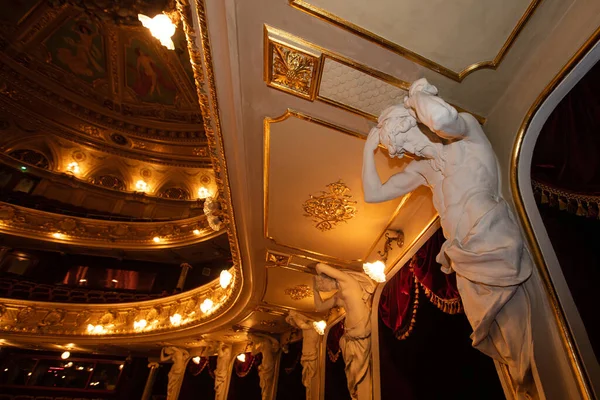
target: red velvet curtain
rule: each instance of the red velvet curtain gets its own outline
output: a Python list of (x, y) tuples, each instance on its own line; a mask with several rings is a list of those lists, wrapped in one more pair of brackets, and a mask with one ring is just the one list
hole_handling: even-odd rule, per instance
[(455, 274), (446, 274), (441, 271), (441, 265), (437, 263), (435, 259), (444, 241), (442, 230), (440, 229), (422, 246), (407, 264), (401, 268), (399, 272), (391, 278), (382, 291), (379, 306), (379, 317), (385, 325), (392, 329), (398, 339), (404, 339), (409, 336), (416, 322), (419, 294), (422, 290), (427, 299), (445, 313), (452, 314), (462, 312), (462, 305), (456, 284)]

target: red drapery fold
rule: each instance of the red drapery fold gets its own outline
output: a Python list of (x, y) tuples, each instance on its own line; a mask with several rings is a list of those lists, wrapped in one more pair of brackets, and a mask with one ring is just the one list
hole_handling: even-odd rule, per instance
[(379, 316), (384, 324), (392, 329), (398, 339), (404, 339), (409, 336), (415, 324), (420, 292), (422, 290), (429, 301), (445, 313), (452, 314), (463, 312), (462, 305), (457, 287), (455, 274), (446, 274), (441, 271), (441, 265), (437, 263), (435, 259), (444, 241), (441, 229), (432, 236), (406, 265), (402, 267), (398, 273), (392, 277), (383, 289), (379, 305)]
[(338, 322), (338, 323), (331, 327), (327, 336), (327, 353), (331, 361), (335, 363), (338, 359), (340, 355), (341, 351), (339, 344), (340, 339), (344, 333), (344, 319)]

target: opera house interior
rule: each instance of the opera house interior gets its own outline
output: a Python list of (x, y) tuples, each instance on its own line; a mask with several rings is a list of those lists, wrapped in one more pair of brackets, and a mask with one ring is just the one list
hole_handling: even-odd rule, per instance
[(600, 271), (600, 137), (600, 1), (580, 0), (419, 0), (1, 0), (0, 4), (0, 400), (263, 400), (596, 399), (600, 397), (600, 306), (595, 287)]

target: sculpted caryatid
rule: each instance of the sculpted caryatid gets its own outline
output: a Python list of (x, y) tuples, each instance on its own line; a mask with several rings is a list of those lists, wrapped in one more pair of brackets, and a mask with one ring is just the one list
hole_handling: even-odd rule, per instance
[(302, 382), (306, 389), (306, 396), (307, 400), (312, 399), (312, 382), (317, 370), (318, 354), (318, 348), (320, 336), (314, 328), (313, 324), (314, 320), (294, 311), (290, 311), (285, 320), (293, 327), (301, 329), (303, 333), (302, 354), (300, 361), (303, 368), (302, 373)]
[(172, 361), (172, 365), (168, 375), (167, 400), (176, 400), (178, 399), (187, 364), (190, 358), (189, 351), (175, 347), (164, 347), (161, 352), (161, 356), (160, 358), (162, 362), (170, 360)]
[[(366, 400), (372, 399), (372, 383), (370, 363), (371, 353), (371, 332), (370, 315), (371, 311), (370, 298), (374, 290), (374, 284), (365, 274), (352, 271), (345, 271), (334, 268), (325, 264), (319, 263), (316, 268), (318, 274), (313, 285), (316, 312), (322, 312), (328, 310), (335, 306), (340, 306), (344, 308), (346, 314), (345, 321), (345, 331), (340, 341), (340, 346), (345, 364), (345, 370), (351, 399)], [(328, 292), (338, 290), (333, 296), (323, 301), (318, 291)]]
[(267, 400), (274, 397), (273, 388), (275, 369), (275, 355), (279, 350), (279, 345), (278, 341), (271, 337), (266, 335), (256, 333), (247, 334), (252, 343), (251, 348), (251, 353), (255, 355), (262, 352), (262, 361), (258, 368), (258, 372), (262, 396), (262, 400)]
[[(505, 200), (501, 197), (499, 167), (492, 147), (476, 119), (468, 113), (459, 113), (451, 106), (437, 96), (437, 89), (423, 78), (413, 83), (404, 104), (386, 109), (379, 118), (378, 126), (371, 131), (365, 145), (363, 169), (364, 194), (366, 202), (382, 202), (407, 194), (422, 185), (429, 187), (433, 194), (433, 203), (441, 218), (441, 223), (446, 240), (437, 259), (446, 273), (456, 272), (458, 286), (467, 316), (473, 329), (473, 346), (497, 360), (508, 365), (511, 374), (521, 392), (530, 369), (532, 350), (529, 297), (521, 284), (529, 278), (532, 268), (530, 256), (524, 245), (519, 228)], [(402, 157), (406, 152), (416, 157), (403, 171), (396, 174), (382, 185), (374, 163), (374, 153), (380, 143), (386, 147), (391, 157)], [(440, 138), (445, 140), (431, 140), (417, 127), (417, 118)]]
[(226, 397), (226, 383), (231, 373), (232, 351), (231, 345), (228, 345), (224, 343), (220, 343), (218, 346), (217, 356), (217, 366), (215, 372), (215, 400), (224, 400)]

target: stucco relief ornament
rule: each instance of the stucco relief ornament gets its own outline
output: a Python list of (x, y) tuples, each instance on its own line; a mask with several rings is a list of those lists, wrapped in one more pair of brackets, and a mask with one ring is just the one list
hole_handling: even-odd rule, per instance
[[(413, 82), (403, 105), (393, 106), (383, 111), (379, 118), (377, 127), (372, 129), (365, 144), (363, 166), (363, 185), (366, 202), (381, 202), (403, 196), (422, 185), (432, 189), (434, 205), (441, 218), (441, 223), (446, 240), (437, 259), (445, 273), (456, 272), (457, 283), (466, 314), (473, 328), (473, 346), (498, 361), (507, 365), (519, 398), (525, 398), (531, 381), (531, 366), (532, 349), (530, 296), (523, 284), (532, 274), (532, 262), (510, 208), (501, 195), (499, 169), (494, 151), (477, 120), (469, 114), (461, 113), (437, 96), (437, 88), (429, 84), (425, 78)], [(402, 157), (407, 152), (419, 158), (410, 162), (405, 169), (382, 183), (375, 166), (374, 155), (380, 143), (388, 150), (390, 157)], [(417, 121), (425, 125), (441, 138), (441, 142), (433, 142), (418, 128)]]
[(220, 204), (214, 197), (209, 197), (205, 199), (203, 210), (207, 218), (207, 221), (210, 227), (215, 231), (219, 231), (222, 227), (223, 222), (221, 218), (221, 208)]
[(339, 222), (346, 222), (354, 217), (357, 211), (355, 206), (357, 202), (349, 199), (353, 197), (347, 193), (351, 189), (340, 180), (325, 186), (330, 190), (327, 192), (322, 190), (319, 196), (310, 195), (310, 198), (304, 202), (303, 209), (306, 217), (311, 217), (315, 223), (315, 227), (323, 232), (333, 229)]

